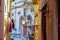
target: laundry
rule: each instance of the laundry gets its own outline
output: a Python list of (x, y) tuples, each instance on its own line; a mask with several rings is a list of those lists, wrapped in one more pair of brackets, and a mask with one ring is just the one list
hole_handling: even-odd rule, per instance
[(9, 24), (9, 32), (12, 32), (12, 27), (14, 29), (15, 28), (15, 24), (13, 19), (12, 18)]
[(26, 36), (27, 34), (27, 24), (26, 22), (23, 26), (23, 35)]

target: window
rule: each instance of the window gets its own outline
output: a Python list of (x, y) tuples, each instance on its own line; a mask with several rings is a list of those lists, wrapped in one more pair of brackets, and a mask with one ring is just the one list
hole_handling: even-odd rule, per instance
[(15, 0), (13, 0), (13, 1), (14, 1)]
[(11, 0), (11, 2), (14, 2), (16, 0)]
[(1, 0), (0, 1), (0, 7), (1, 5)]
[(6, 7), (5, 5), (4, 11), (6, 12)]
[(18, 12), (18, 16), (20, 13), (21, 12)]

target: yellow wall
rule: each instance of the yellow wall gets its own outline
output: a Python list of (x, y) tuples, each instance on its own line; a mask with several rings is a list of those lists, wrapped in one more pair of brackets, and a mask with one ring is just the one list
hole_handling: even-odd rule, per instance
[[(37, 5), (35, 2), (35, 7), (34, 18), (34, 26), (35, 24), (34, 29), (34, 40), (42, 40), (41, 37), (41, 26), (42, 28), (41, 21), (42, 15), (40, 11), (38, 10), (41, 9), (41, 0), (37, 0)], [(37, 16), (36, 17), (36, 15), (37, 15)], [(36, 27), (36, 25), (37, 25), (37, 26)]]
[(8, 15), (10, 8), (9, 9), (10, 1), (11, 0), (4, 0), (4, 40), (9, 40), (9, 36), (8, 27), (9, 20)]

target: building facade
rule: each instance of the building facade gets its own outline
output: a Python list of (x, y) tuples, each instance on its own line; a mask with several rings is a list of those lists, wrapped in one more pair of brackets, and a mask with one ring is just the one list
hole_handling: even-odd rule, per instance
[(10, 37), (9, 33), (10, 35), (9, 31), (9, 27), (10, 17), (10, 0), (4, 0), (4, 40), (9, 40), (9, 35)]
[[(35, 12), (34, 12), (34, 40), (58, 40), (58, 21), (57, 20), (58, 20), (58, 12), (57, 9), (58, 7), (57, 7), (57, 1), (56, 0), (47, 0), (47, 1), (46, 0), (43, 3), (42, 0), (41, 1), (39, 0), (37, 1), (37, 4), (34, 3), (35, 4)], [(19, 8), (20, 9), (12, 10), (12, 12), (15, 16), (12, 16), (14, 19), (15, 20), (15, 18), (18, 18), (16, 19), (16, 27), (18, 29), (16, 32), (18, 32), (20, 30), (17, 27), (19, 27), (19, 17), (20, 17), (20, 15), (18, 16), (18, 14), (20, 14), (21, 11), (24, 11), (24, 8)], [(2, 4), (0, 8), (1, 19), (0, 19), (1, 20), (0, 23), (1, 23), (1, 27), (0, 28), (2, 28), (0, 29), (0, 33), (2, 34), (0, 37), (1, 38), (1, 40), (3, 40), (3, 16), (4, 14), (3, 14), (3, 10), (4, 10), (4, 4), (3, 4), (4, 3), (3, 0), (2, 1), (0, 1), (0, 3), (2, 3), (3, 5)], [(25, 15), (23, 13), (21, 14), (22, 16)], [(15, 2), (18, 2), (15, 0)], [(23, 32), (22, 32), (22, 35), (23, 35)], [(13, 7), (14, 8), (16, 5)], [(17, 6), (19, 6), (18, 4)], [(11, 3), (14, 4), (14, 3)], [(15, 14), (15, 13), (17, 13)], [(37, 20), (37, 19), (39, 19)], [(20, 0), (19, 0), (20, 1)], [(36, 2), (36, 1), (35, 2)], [(42, 2), (42, 3), (41, 2)], [(16, 7), (17, 8), (17, 7)], [(9, 12), (8, 12), (9, 13)], [(27, 14), (28, 15), (28, 14)], [(18, 17), (17, 16), (18, 16)], [(18, 20), (17, 20), (18, 19)], [(18, 24), (17, 24), (18, 23)], [(22, 29), (23, 30), (23, 29)], [(14, 31), (14, 30), (13, 30)], [(1, 31), (2, 31), (2, 32)], [(23, 39), (23, 38), (22, 39)]]
[[(34, 5), (29, 5), (31, 1), (28, 0), (26, 1), (26, 0), (14, 0), (11, 5), (12, 5), (12, 10), (11, 10), (12, 16), (11, 17), (14, 19), (14, 22), (15, 22), (15, 28), (16, 30), (13, 29), (12, 31), (12, 34), (19, 34), (15, 36), (15, 35), (12, 35), (16, 37), (16, 36), (21, 36), (21, 37), (19, 37), (19, 39), (18, 40), (20, 39), (23, 40), (24, 39), (24, 40), (29, 40), (29, 34), (32, 34), (33, 26), (34, 25), (34, 14), (33, 14), (34, 12), (33, 11), (34, 11), (34, 8), (33, 7), (34, 7)], [(13, 37), (14, 40), (17, 40), (18, 39)], [(24, 25), (26, 25), (27, 27), (24, 27)], [(21, 23), (24, 22), (24, 24)], [(25, 24), (25, 21), (27, 24)], [(29, 3), (28, 3), (29, 2)], [(32, 9), (33, 9), (33, 10)], [(31, 27), (31, 28), (30, 27)], [(31, 29), (32, 29), (32, 30)], [(19, 35), (20, 34), (20, 35)]]
[[(35, 21), (34, 21), (34, 25), (35, 25), (35, 37), (36, 39), (35, 40), (58, 40), (58, 7), (57, 7), (58, 4), (57, 4), (57, 0), (34, 0), (34, 3), (36, 8), (35, 10), (36, 10), (35, 12), (34, 15), (36, 15), (36, 16), (34, 16), (34, 19)], [(38, 19), (37, 21), (36, 19)], [(40, 17), (41, 17), (41, 18)], [(40, 18), (40, 19), (39, 19)], [(40, 28), (39, 28), (40, 27)], [(38, 28), (38, 29), (37, 28)], [(40, 30), (40, 31), (39, 31)], [(36, 32), (37, 31), (37, 32)], [(38, 34), (38, 35), (37, 35)]]
[[(44, 33), (45, 37), (43, 37), (45, 40), (58, 40), (58, 4), (57, 4), (57, 0), (44, 0), (47, 1), (46, 3), (43, 2), (43, 6), (42, 6), (42, 27), (43, 29), (42, 29)], [(46, 30), (45, 33), (44, 30)], [(44, 28), (46, 28), (44, 29)], [(45, 21), (44, 21), (45, 20)]]
[(0, 22), (0, 40), (4, 40), (3, 36), (4, 38), (3, 34), (4, 36), (4, 29), (3, 24), (4, 26), (3, 20), (4, 22), (3, 18), (4, 20), (4, 0), (0, 0), (0, 19), (1, 17)]

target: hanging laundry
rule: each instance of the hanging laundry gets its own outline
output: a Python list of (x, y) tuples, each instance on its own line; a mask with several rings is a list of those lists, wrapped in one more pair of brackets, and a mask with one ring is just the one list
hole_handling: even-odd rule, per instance
[(26, 22), (23, 26), (23, 35), (26, 36), (27, 34), (27, 24)]
[(15, 24), (13, 19), (11, 19), (9, 26), (9, 32), (12, 32), (12, 27), (14, 29), (15, 28)]
[(12, 22), (10, 20), (9, 27), (9, 32), (12, 32)]

